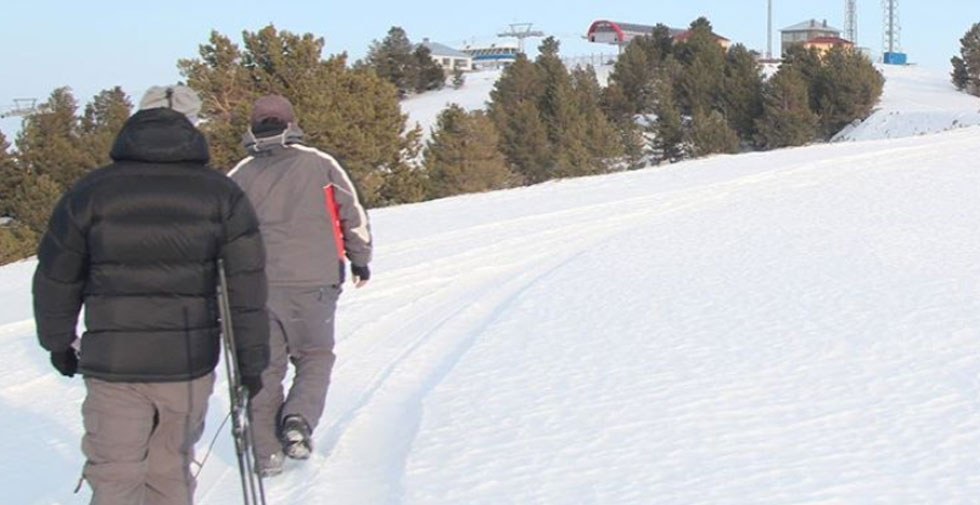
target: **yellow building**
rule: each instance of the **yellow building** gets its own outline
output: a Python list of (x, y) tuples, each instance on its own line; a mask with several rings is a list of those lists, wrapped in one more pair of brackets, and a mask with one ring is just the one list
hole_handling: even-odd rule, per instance
[(840, 38), (841, 34), (841, 30), (828, 25), (826, 20), (820, 21), (815, 19), (811, 19), (780, 30), (782, 45), (781, 54), (785, 56), (789, 48), (795, 45), (802, 45), (807, 42), (817, 39), (828, 37)]

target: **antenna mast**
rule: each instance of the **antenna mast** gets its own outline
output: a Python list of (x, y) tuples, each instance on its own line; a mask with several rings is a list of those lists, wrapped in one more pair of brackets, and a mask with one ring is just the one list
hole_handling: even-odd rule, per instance
[(851, 42), (856, 46), (858, 42), (857, 37), (857, 27), (856, 0), (845, 0), (845, 14), (844, 18), (845, 32), (845, 38)]
[(901, 29), (899, 19), (899, 15), (898, 0), (883, 0), (882, 4), (884, 12), (883, 17), (884, 24), (883, 31), (883, 52), (890, 53), (896, 53), (901, 52), (901, 41), (900, 43)]

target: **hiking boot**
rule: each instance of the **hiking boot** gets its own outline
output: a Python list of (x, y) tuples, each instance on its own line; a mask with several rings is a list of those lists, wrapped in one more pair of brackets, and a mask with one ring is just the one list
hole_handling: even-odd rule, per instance
[(267, 478), (277, 476), (283, 472), (284, 458), (283, 454), (278, 452), (266, 458), (261, 458), (256, 461), (256, 473), (263, 478)]
[(282, 424), (281, 435), (285, 455), (293, 459), (308, 459), (312, 452), (311, 430), (305, 420), (300, 415), (290, 415), (285, 417)]

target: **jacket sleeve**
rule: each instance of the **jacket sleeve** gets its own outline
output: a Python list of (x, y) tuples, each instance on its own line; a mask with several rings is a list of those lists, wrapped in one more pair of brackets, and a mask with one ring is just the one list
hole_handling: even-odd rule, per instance
[(253, 208), (244, 193), (235, 186), (229, 214), (225, 218), (224, 242), (222, 251), (228, 286), (228, 294), (236, 348), (241, 375), (259, 375), (269, 363), (269, 322), (266, 309), (268, 287), (265, 271), (265, 252), (259, 229), (259, 224)]
[(334, 193), (336, 200), (346, 255), (354, 265), (367, 266), (372, 258), (372, 238), (367, 213), (358, 196), (357, 191), (345, 170), (334, 160), (327, 161), (328, 178), (335, 189)]
[(68, 191), (57, 203), (50, 218), (48, 227), (38, 248), (38, 263), (33, 279), (33, 303), (36, 326), (40, 345), (48, 351), (58, 352), (67, 350), (76, 337), (76, 327), (83, 300), (83, 293), (88, 267), (88, 254), (87, 241), (82, 226), (75, 222), (71, 207), (72, 193)]

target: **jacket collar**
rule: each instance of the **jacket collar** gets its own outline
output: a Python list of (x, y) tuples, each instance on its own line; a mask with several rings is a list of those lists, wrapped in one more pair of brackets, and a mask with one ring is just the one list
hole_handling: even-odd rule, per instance
[(244, 145), (251, 155), (255, 155), (265, 153), (270, 153), (283, 148), (291, 144), (300, 143), (305, 133), (296, 125), (291, 122), (286, 129), (281, 133), (269, 136), (260, 137), (256, 137), (249, 128), (243, 136), (243, 141)]

